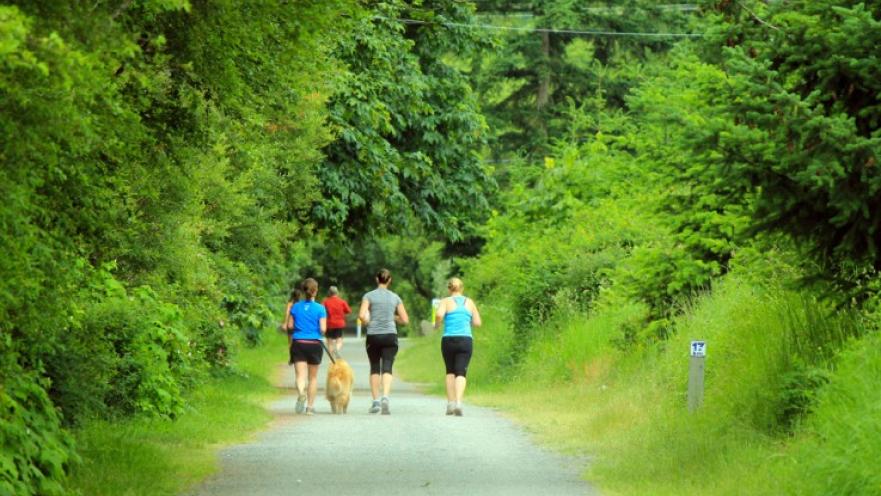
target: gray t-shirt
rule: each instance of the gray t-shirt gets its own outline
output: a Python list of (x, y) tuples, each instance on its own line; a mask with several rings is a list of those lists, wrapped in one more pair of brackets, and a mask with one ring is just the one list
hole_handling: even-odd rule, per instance
[(401, 298), (393, 292), (385, 288), (378, 288), (365, 294), (363, 298), (369, 302), (370, 319), (366, 334), (368, 335), (387, 334), (397, 334), (394, 318), (397, 306), (402, 303)]

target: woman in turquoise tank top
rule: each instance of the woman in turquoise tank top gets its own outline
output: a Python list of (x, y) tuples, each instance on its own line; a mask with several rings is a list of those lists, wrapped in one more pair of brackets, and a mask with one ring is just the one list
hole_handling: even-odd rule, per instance
[(436, 326), (443, 322), (444, 330), (441, 349), (446, 368), (447, 415), (463, 416), (462, 402), (467, 382), (466, 376), (473, 350), (472, 327), (478, 327), (482, 324), (479, 312), (473, 300), (462, 295), (464, 287), (460, 278), (451, 278), (448, 283), (449, 297), (442, 300), (438, 306), (436, 317)]

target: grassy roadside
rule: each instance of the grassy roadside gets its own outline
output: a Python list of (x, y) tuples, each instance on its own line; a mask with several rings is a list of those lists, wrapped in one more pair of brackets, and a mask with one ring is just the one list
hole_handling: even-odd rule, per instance
[(274, 332), (267, 332), (265, 342), (256, 349), (241, 348), (236, 359), (236, 372), (227, 376), (210, 379), (189, 396), (191, 409), (176, 420), (139, 418), (116, 423), (96, 422), (82, 427), (74, 432), (79, 453), (83, 461), (67, 482), (69, 489), (91, 496), (106, 495), (176, 495), (213, 473), (217, 467), (217, 452), (222, 446), (244, 440), (267, 424), (271, 418), (264, 406), (267, 400), (278, 394), (271, 377), (284, 357), (284, 336)]
[[(678, 331), (660, 346), (623, 352), (607, 343), (617, 321), (625, 321), (629, 310), (622, 307), (600, 308), (594, 315), (566, 314), (551, 320), (530, 345), (519, 366), (508, 365), (503, 350), (518, 329), (506, 324), (505, 315), (484, 304), (484, 326), (475, 332), (475, 353), (470, 370), (466, 402), (498, 408), (526, 428), (538, 442), (566, 453), (591, 457), (584, 476), (607, 495), (881, 495), (881, 473), (877, 470), (881, 447), (881, 433), (877, 421), (881, 407), (881, 333), (847, 332), (854, 324), (845, 312), (824, 312), (817, 301), (788, 290), (762, 291), (743, 281), (732, 280), (699, 300), (678, 319)], [(413, 339), (401, 355), (397, 369), (406, 380), (428, 384), (428, 392), (442, 392), (443, 369), (438, 336)], [(794, 347), (807, 331), (850, 334), (837, 358), (824, 369), (793, 368)], [(688, 413), (685, 399), (688, 363), (687, 350), (690, 339), (705, 339), (712, 346), (707, 362), (705, 403), (697, 413)], [(810, 408), (785, 430), (779, 416), (792, 401), (810, 393)], [(819, 385), (808, 381), (816, 369), (823, 374)]]
[[(672, 439), (663, 447), (648, 437), (640, 439), (657, 419), (656, 412), (639, 411), (650, 399), (633, 396), (651, 394), (643, 385), (611, 380), (607, 370), (588, 370), (585, 374), (605, 376), (604, 385), (590, 380), (564, 381), (554, 384), (520, 378), (515, 384), (483, 383), (479, 377), (472, 381), (466, 394), (466, 402), (499, 409), (525, 428), (539, 443), (570, 455), (585, 456), (593, 460), (583, 476), (606, 494), (616, 495), (751, 494), (769, 494), (762, 491), (751, 491), (768, 484), (769, 480), (763, 476), (754, 480), (748, 487), (724, 487), (720, 485), (744, 480), (746, 472), (753, 471), (759, 463), (781, 452), (781, 447), (767, 440), (757, 439), (742, 443), (726, 442), (717, 446), (727, 454), (717, 467), (718, 473), (739, 470), (740, 474), (728, 473), (724, 480), (708, 484), (671, 470), (667, 461), (686, 457), (685, 451), (696, 448), (693, 456), (700, 457), (702, 444), (691, 446), (687, 438), (678, 444)], [(426, 384), (428, 393), (443, 393), (443, 371), (439, 356), (439, 337), (415, 338), (399, 359), (399, 369), (403, 379)], [(593, 369), (608, 369), (602, 359), (594, 362)], [(633, 452), (633, 447), (644, 446), (642, 452)], [(477, 373), (482, 369), (477, 360)], [(706, 432), (707, 425), (697, 431)]]

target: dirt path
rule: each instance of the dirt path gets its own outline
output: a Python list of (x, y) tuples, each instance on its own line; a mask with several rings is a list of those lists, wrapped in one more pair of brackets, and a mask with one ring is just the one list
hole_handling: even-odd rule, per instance
[[(577, 461), (540, 449), (531, 442), (522, 430), (492, 410), (465, 405), (465, 417), (444, 416), (445, 400), (420, 394), (413, 386), (396, 380), (391, 397), (391, 416), (369, 415), (368, 365), (362, 342), (348, 338), (343, 353), (353, 366), (356, 376), (356, 390), (347, 416), (332, 415), (327, 401), (323, 399), (323, 383), (316, 404), (316, 415), (310, 417), (293, 414), (295, 398), (293, 391), (271, 407), (281, 420), (251, 443), (229, 447), (221, 451), (221, 471), (190, 493), (195, 496), (254, 495), (414, 495), (574, 495), (597, 494), (579, 477), (580, 465)], [(284, 377), (284, 387), (293, 387), (293, 368)], [(326, 375), (323, 364), (319, 377), (322, 383)]]

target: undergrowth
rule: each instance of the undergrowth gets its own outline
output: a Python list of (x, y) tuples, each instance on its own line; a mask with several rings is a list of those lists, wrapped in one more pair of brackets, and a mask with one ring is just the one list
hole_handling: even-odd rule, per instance
[[(756, 494), (878, 494), (881, 490), (877, 461), (881, 456), (881, 433), (877, 421), (881, 412), (881, 355), (878, 335), (869, 331), (873, 324), (815, 299), (806, 291), (765, 284), (734, 275), (692, 301), (673, 322), (675, 332), (666, 340), (624, 349), (615, 342), (616, 332), (645, 312), (637, 305), (597, 305), (591, 313), (562, 307), (537, 330), (523, 359), (513, 364), (506, 355), (511, 340), (517, 339), (518, 327), (504, 311), (486, 304), (484, 327), (475, 330), (475, 349), (466, 401), (497, 407), (513, 416), (541, 441), (568, 453), (591, 457), (584, 476), (598, 486), (603, 494), (701, 495)], [(406, 378), (434, 384), (438, 392), (444, 374), (439, 359), (439, 337), (424, 338), (406, 350), (400, 364)], [(708, 341), (704, 404), (698, 412), (687, 412), (688, 343), (696, 338)]]
[(137, 417), (119, 422), (97, 421), (88, 423), (74, 431), (78, 451), (82, 459), (67, 482), (68, 488), (85, 496), (114, 495), (150, 496), (179, 494), (188, 487), (202, 480), (217, 469), (217, 451), (224, 445), (243, 440), (266, 424), (271, 418), (263, 403), (276, 392), (271, 376), (284, 355), (284, 336), (275, 333), (257, 348), (242, 347), (232, 371), (214, 378), (195, 390), (185, 411), (174, 420), (160, 417)]

